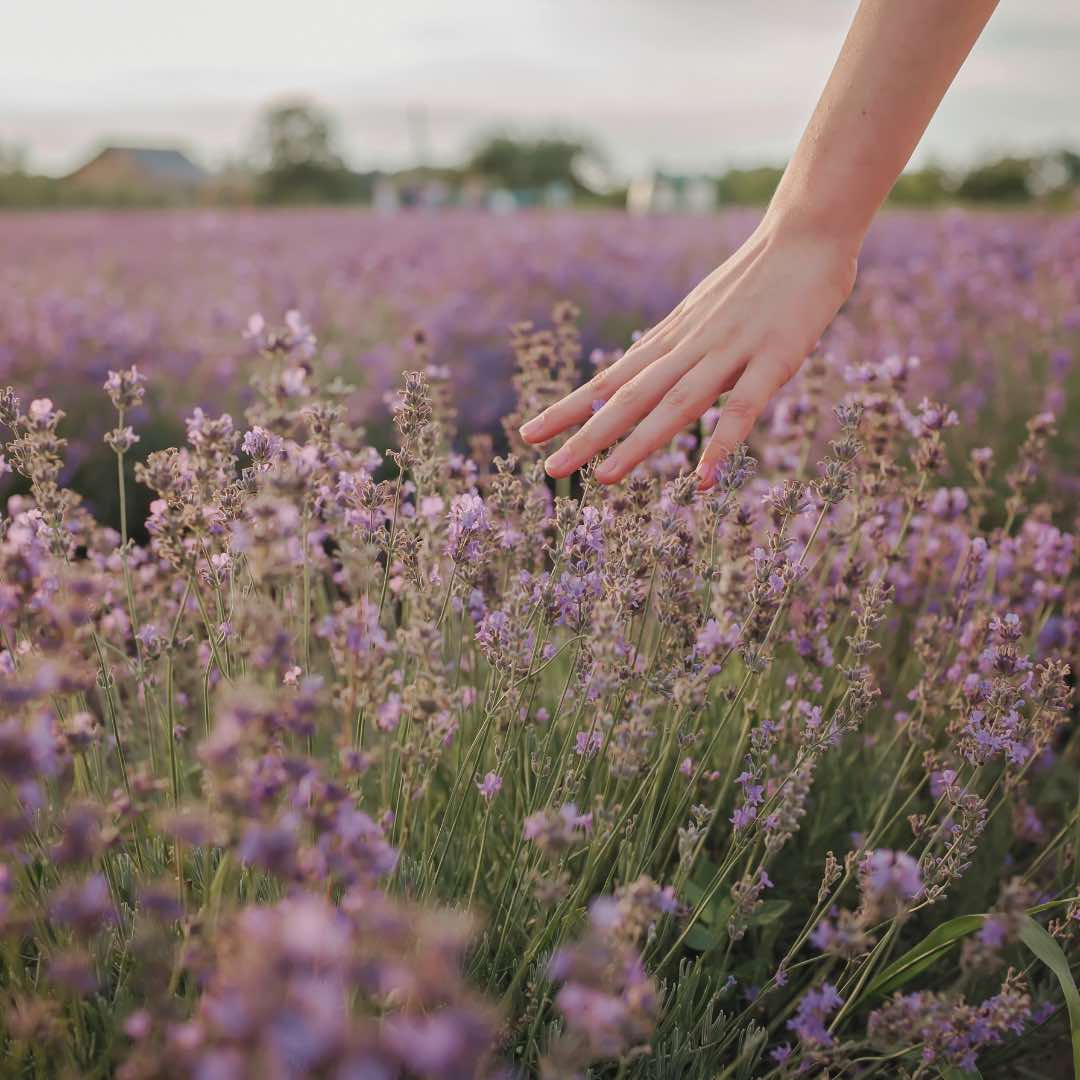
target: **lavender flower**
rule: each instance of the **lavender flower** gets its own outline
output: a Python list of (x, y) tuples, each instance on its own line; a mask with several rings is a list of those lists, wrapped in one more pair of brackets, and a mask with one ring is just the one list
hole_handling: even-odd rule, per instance
[(485, 774), (482, 780), (477, 783), (477, 787), (482, 797), (488, 802), (494, 799), (501, 789), (503, 785), (502, 777), (494, 771), (490, 771)]
[(806, 991), (801, 998), (794, 1017), (786, 1023), (787, 1028), (795, 1034), (803, 1046), (813, 1049), (831, 1047), (834, 1040), (826, 1025), (829, 1016), (843, 1004), (843, 1000), (833, 985), (828, 983), (824, 983), (819, 987)]
[(979, 1050), (1002, 1042), (1009, 1034), (1019, 1034), (1031, 1016), (1031, 1001), (1023, 976), (1010, 971), (999, 993), (974, 1007), (959, 999), (932, 993), (896, 994), (888, 1004), (872, 1013), (868, 1025), (869, 1037), (879, 1045), (890, 1048), (922, 1044), (922, 1061), (952, 1065), (965, 1070), (975, 1069)]

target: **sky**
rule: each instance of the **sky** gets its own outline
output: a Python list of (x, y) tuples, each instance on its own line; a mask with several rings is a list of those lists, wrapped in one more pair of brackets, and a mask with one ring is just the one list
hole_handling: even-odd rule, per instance
[[(855, 0), (183, 0), (0, 0), (0, 147), (22, 147), (32, 167), (57, 175), (70, 170), (105, 142), (183, 147), (209, 167), (250, 155), (258, 111), (269, 102), (303, 95), (333, 112), (341, 147), (354, 168), (394, 168), (423, 156), (432, 163), (457, 161), (488, 131), (583, 133), (604, 150), (616, 175), (626, 177), (657, 167), (690, 173), (787, 159), (814, 104), (855, 8)], [(914, 161), (963, 165), (992, 153), (1080, 145), (1080, 4), (1075, 0), (1003, 0), (923, 139)]]

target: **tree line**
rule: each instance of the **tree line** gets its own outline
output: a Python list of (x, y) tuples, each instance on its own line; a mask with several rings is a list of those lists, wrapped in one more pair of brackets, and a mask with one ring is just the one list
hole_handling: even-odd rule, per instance
[[(251, 159), (231, 168), (229, 185), (208, 185), (200, 201), (253, 203), (266, 205), (369, 204), (375, 199), (380, 180), (396, 184), (406, 193), (423, 185), (440, 185), (445, 191), (459, 192), (471, 183), (512, 192), (527, 203), (538, 193), (558, 188), (565, 202), (580, 205), (626, 205), (627, 187), (611, 179), (602, 151), (587, 139), (555, 135), (531, 137), (499, 132), (486, 137), (457, 165), (432, 167), (420, 164), (393, 174), (353, 169), (341, 151), (332, 114), (303, 100), (272, 105), (260, 115)], [(904, 172), (889, 197), (892, 204), (930, 207), (949, 203), (1075, 205), (1080, 191), (1080, 155), (1068, 148), (1037, 155), (1006, 154), (957, 170), (933, 164)], [(102, 201), (66, 187), (64, 179), (33, 174), (21, 155), (0, 148), (0, 207), (40, 207), (77, 205)], [(704, 178), (716, 184), (717, 205), (765, 205), (784, 171), (779, 164), (733, 169)], [(116, 205), (153, 202), (153, 196), (125, 199), (123, 192), (112, 192), (104, 201)]]

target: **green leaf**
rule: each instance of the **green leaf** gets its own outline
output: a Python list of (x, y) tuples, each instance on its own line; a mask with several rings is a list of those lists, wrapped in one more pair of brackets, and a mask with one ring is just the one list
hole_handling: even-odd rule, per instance
[(1065, 999), (1070, 1021), (1074, 1074), (1075, 1080), (1080, 1080), (1080, 995), (1067, 958), (1056, 940), (1039, 924), (1026, 915), (1021, 918), (1020, 938), (1029, 950), (1050, 969), (1057, 978)]
[(690, 929), (683, 942), (684, 946), (698, 952), (705, 952), (716, 944), (719, 936), (717, 930), (697, 923)]
[(704, 893), (709, 886), (714, 884), (720, 869), (716, 864), (707, 858), (701, 856), (695, 865), (695, 874), (694, 878), (687, 880), (683, 887), (683, 891), (689, 896), (693, 893), (700, 894)]
[(767, 925), (779, 919), (791, 906), (791, 901), (783, 900), (766, 900), (761, 902), (750, 918), (750, 925), (755, 926)]
[(899, 988), (933, 964), (959, 941), (983, 925), (986, 915), (975, 914), (956, 917), (938, 926), (909, 951), (882, 970), (863, 992), (863, 997), (883, 996)]
[(982, 1080), (982, 1075), (978, 1069), (962, 1070), (955, 1066), (948, 1065), (941, 1067), (941, 1077), (945, 1080)]
[[(705, 895), (706, 889), (693, 880), (688, 880), (683, 887), (683, 892), (686, 898), (692, 906), (697, 907)], [(702, 913), (700, 921), (711, 922), (714, 908), (714, 904), (709, 904)]]
[[(697, 918), (698, 923), (719, 927), (726, 923), (734, 906), (729, 896), (714, 896), (711, 902), (703, 908)], [(687, 899), (696, 910), (705, 896), (705, 889), (693, 881), (688, 881), (685, 885), (683, 891)]]

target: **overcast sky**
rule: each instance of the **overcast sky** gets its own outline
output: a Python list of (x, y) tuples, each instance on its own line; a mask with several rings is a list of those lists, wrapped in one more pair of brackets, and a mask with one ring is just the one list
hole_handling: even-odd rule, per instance
[[(655, 166), (688, 171), (787, 158), (820, 90), (856, 4), (852, 0), (159, 0), (0, 0), (0, 144), (21, 144), (36, 168), (65, 172), (104, 141), (183, 146), (210, 166), (250, 151), (255, 115), (266, 101), (302, 93), (334, 111), (342, 146), (355, 168), (386, 167), (408, 162), (419, 143), (434, 161), (453, 161), (484, 132), (504, 126), (526, 131), (558, 130), (591, 134), (623, 175)], [(963, 163), (985, 153), (1080, 144), (1080, 4), (1075, 0), (1004, 0), (923, 141), (916, 159)]]

